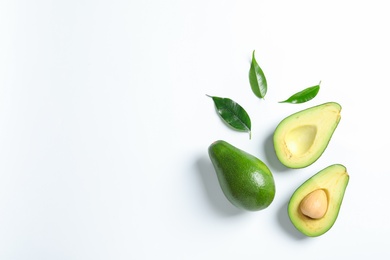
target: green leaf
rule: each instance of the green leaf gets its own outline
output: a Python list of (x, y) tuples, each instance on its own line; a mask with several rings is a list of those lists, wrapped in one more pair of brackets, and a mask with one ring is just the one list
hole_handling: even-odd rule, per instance
[(249, 116), (245, 110), (239, 104), (232, 100), (228, 98), (224, 98), (212, 96), (206, 95), (212, 98), (214, 102), (217, 113), (226, 124), (236, 130), (240, 131), (249, 132), (249, 136), (251, 139), (251, 121)]
[(252, 60), (250, 69), (249, 74), (249, 79), (252, 90), (255, 95), (260, 98), (264, 98), (267, 92), (267, 82), (264, 74), (262, 70), (258, 64), (255, 58), (255, 51), (253, 51), (252, 56)]
[(306, 102), (312, 99), (318, 94), (320, 87), (320, 82), (319, 84), (311, 87), (309, 87), (301, 91), (296, 93), (287, 99), (283, 101), (278, 102), (280, 103), (288, 103), (297, 104)]

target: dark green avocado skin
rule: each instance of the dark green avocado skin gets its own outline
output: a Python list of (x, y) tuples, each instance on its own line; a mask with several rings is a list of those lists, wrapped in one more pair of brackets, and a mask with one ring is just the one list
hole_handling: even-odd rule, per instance
[(275, 194), (275, 185), (273, 175), (267, 166), (258, 158), (248, 153), (237, 148), (223, 140), (219, 140), (210, 145), (208, 151), (219, 181), (219, 183), (225, 195), (230, 202), (237, 207), (252, 211), (256, 211), (267, 208), (273, 201)]

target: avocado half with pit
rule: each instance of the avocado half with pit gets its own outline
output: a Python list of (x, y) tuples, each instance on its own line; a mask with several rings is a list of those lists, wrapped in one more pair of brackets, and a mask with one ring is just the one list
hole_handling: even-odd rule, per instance
[(327, 232), (334, 224), (338, 216), (340, 209), (349, 180), (349, 176), (345, 167), (340, 164), (334, 164), (322, 170), (303, 183), (300, 187), (298, 187), (291, 197), (288, 207), (288, 214), (291, 221), (298, 230), (306, 236), (313, 237), (319, 236)]
[(341, 118), (341, 106), (335, 102), (329, 102), (323, 104), (308, 108), (291, 115), (282, 120), (275, 129), (273, 137), (274, 147), (276, 155), (282, 164), (290, 168), (303, 168), (308, 166), (315, 162), (324, 152)]

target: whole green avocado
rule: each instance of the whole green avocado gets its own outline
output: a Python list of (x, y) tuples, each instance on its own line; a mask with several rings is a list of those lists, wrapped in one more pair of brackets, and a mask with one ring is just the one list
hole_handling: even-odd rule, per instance
[(273, 176), (269, 168), (258, 158), (222, 140), (214, 141), (209, 147), (208, 152), (217, 175), (220, 186), (227, 199), (236, 207), (251, 211), (257, 211), (267, 208), (273, 201), (275, 194), (275, 184)]

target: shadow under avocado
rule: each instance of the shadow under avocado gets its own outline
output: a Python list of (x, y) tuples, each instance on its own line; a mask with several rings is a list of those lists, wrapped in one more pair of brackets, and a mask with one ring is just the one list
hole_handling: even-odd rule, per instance
[(268, 137), (265, 140), (265, 141), (264, 145), (263, 145), (267, 161), (271, 167), (275, 169), (276, 171), (274, 172), (283, 172), (289, 170), (289, 168), (288, 168), (281, 163), (277, 157), (274, 149), (273, 138), (273, 133), (270, 133)]
[(196, 167), (198, 171), (200, 179), (203, 184), (205, 192), (210, 202), (212, 207), (219, 215), (229, 217), (227, 216), (232, 216), (240, 214), (245, 211), (236, 207), (229, 202), (225, 196), (221, 188), (216, 174), (212, 164), (208, 157), (204, 156), (198, 158), (196, 162)]
[(307, 239), (308, 237), (299, 232), (294, 226), (291, 222), (289, 217), (288, 214), (288, 200), (287, 202), (283, 204), (281, 208), (278, 210), (277, 214), (277, 218), (278, 222), (284, 231), (289, 234), (292, 238), (296, 240), (300, 240)]

